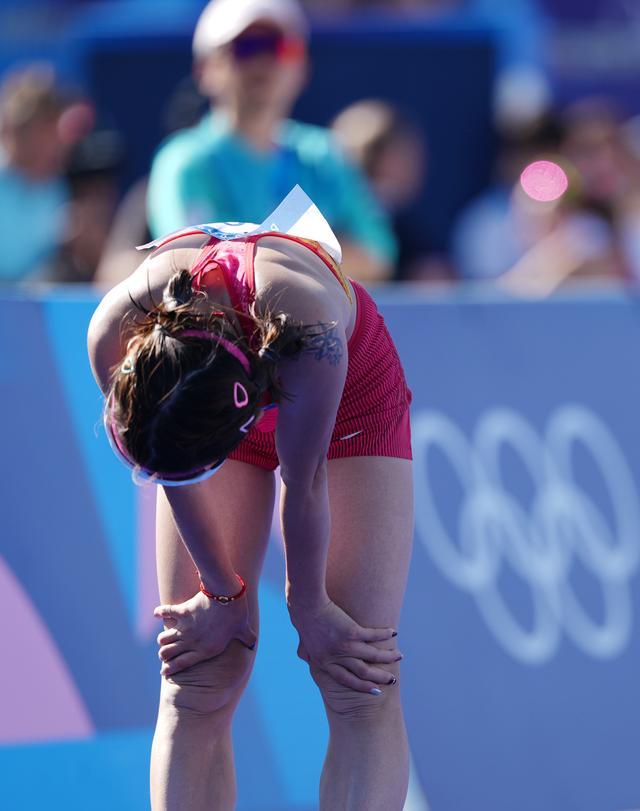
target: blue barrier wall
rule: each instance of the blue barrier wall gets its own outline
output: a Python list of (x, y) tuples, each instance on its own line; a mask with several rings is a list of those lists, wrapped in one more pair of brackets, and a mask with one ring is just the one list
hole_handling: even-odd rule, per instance
[[(612, 292), (535, 304), (457, 296), (426, 300), (417, 287), (400, 290), (373, 291), (402, 356), (411, 389), (416, 505), (414, 549), (399, 635), (403, 652), (402, 689), (412, 754), (412, 780), (406, 811), (442, 811), (620, 811), (640, 807), (637, 754), (640, 745), (638, 607), (640, 436), (640, 386), (634, 363), (640, 324), (639, 301)], [(155, 639), (154, 486), (136, 488), (110, 450), (100, 424), (101, 395), (91, 375), (86, 352), (86, 326), (98, 300), (93, 290), (79, 288), (34, 298), (0, 297), (0, 404), (6, 452), (1, 500), (0, 585), (4, 615), (0, 700), (1, 809), (139, 809), (148, 807), (148, 757), (159, 687)], [(238, 708), (234, 728), (240, 811), (312, 811), (328, 735), (322, 705), (305, 663), (296, 657), (297, 638), (285, 608), (282, 542), (275, 519), (260, 590), (261, 640), (250, 684)]]

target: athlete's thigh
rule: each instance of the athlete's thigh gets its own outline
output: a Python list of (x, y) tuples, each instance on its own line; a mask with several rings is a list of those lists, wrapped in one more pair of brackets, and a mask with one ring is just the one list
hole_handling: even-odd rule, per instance
[[(270, 534), (275, 494), (274, 472), (240, 461), (228, 459), (216, 473), (204, 482), (203, 495), (212, 504), (210, 542), (227, 546), (233, 567), (245, 580), (254, 630), (258, 631), (257, 600), (258, 583)], [(158, 581), (161, 603), (168, 604), (182, 602), (195, 594), (198, 589), (198, 578), (195, 566), (182, 540), (163, 488), (158, 486), (156, 512), (156, 550)]]
[(328, 460), (328, 480), (331, 516), (331, 536), (328, 555), (327, 576), (327, 591), (332, 600), (361, 625), (369, 627), (397, 627), (406, 586), (413, 541), (413, 484), (411, 459), (376, 456), (361, 456)]

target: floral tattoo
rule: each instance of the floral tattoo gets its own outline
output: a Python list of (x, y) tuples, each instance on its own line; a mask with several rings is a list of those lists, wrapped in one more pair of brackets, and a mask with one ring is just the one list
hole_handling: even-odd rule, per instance
[(317, 335), (308, 337), (306, 341), (305, 350), (305, 354), (312, 354), (315, 359), (320, 361), (326, 358), (331, 365), (337, 365), (340, 361), (344, 353), (343, 344), (342, 340), (338, 337), (336, 328), (332, 327), (326, 331)]

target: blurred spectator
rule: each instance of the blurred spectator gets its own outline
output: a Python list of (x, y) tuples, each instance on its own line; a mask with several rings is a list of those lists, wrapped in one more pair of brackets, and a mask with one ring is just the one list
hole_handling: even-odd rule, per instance
[(56, 83), (53, 71), (47, 64), (26, 67), (7, 76), (0, 88), (0, 242), (3, 248), (0, 254), (0, 280), (13, 282), (38, 279), (45, 264), (56, 251), (63, 238), (66, 222), (69, 191), (61, 173), (70, 143), (64, 128), (59, 125), (68, 102)]
[(63, 242), (44, 273), (44, 278), (48, 281), (69, 283), (74, 282), (86, 283), (93, 282), (107, 241), (116, 207), (118, 192), (118, 173), (122, 163), (123, 149), (120, 137), (117, 132), (104, 129), (100, 129), (88, 135), (76, 144), (70, 155), (67, 176), (70, 193), (67, 222)]
[(130, 187), (118, 205), (114, 215), (111, 229), (106, 237), (103, 251), (93, 279), (95, 283), (108, 289), (127, 277), (140, 265), (142, 258), (140, 252), (136, 250), (136, 246), (145, 244), (152, 239), (147, 224), (146, 204), (148, 189), (148, 177), (144, 176)]
[(546, 226), (539, 230), (536, 241), (501, 281), (512, 289), (537, 295), (546, 295), (567, 282), (590, 279), (623, 279), (630, 274), (625, 255), (621, 213), (640, 188), (638, 166), (629, 148), (625, 145), (621, 130), (622, 116), (607, 99), (587, 98), (568, 106), (561, 114), (560, 162), (565, 164), (571, 183), (568, 191), (544, 213), (544, 207), (529, 200), (523, 205), (537, 207), (536, 218)]
[(497, 122), (499, 141), (493, 185), (463, 208), (454, 226), (451, 242), (451, 254), (459, 277), (466, 280), (489, 280), (499, 277), (512, 267), (539, 238), (541, 225), (529, 214), (544, 210), (539, 207), (530, 208), (525, 197), (518, 195), (514, 198), (514, 189), (517, 185), (520, 174), (529, 163), (544, 156), (558, 155), (561, 141), (561, 124), (555, 113), (534, 111), (531, 117), (519, 109), (516, 114), (509, 116), (502, 110), (498, 111)]
[(562, 150), (580, 173), (585, 204), (608, 222), (613, 231), (619, 253), (620, 274), (631, 280), (640, 281), (640, 154), (631, 123), (625, 125), (623, 113), (608, 98), (590, 97), (573, 104), (564, 112), (566, 135)]
[[(482, 195), (463, 212), (454, 230), (452, 250), (460, 276), (467, 279), (498, 279), (501, 285), (521, 294), (540, 296), (549, 294), (566, 282), (578, 280), (624, 278), (625, 269), (616, 220), (619, 202), (635, 183), (628, 151), (621, 148), (618, 120), (606, 104), (586, 100), (572, 106), (559, 115), (549, 112), (537, 115), (531, 120), (520, 114), (497, 118), (503, 137), (497, 163), (497, 181), (494, 187)], [(569, 180), (568, 190), (556, 200), (543, 203), (526, 195), (519, 182), (522, 171), (532, 162), (541, 158), (557, 162), (565, 169)]]
[(395, 107), (383, 101), (373, 99), (359, 101), (346, 108), (336, 116), (331, 125), (332, 131), (347, 154), (365, 172), (373, 190), (384, 207), (390, 211), (401, 209), (416, 198), (422, 190), (424, 181), (426, 150), (421, 133)]
[(618, 203), (616, 209), (616, 224), (620, 238), (621, 247), (627, 271), (628, 277), (636, 283), (640, 283), (640, 116), (636, 116), (625, 123), (620, 131), (623, 144), (629, 155), (629, 177), (634, 179), (628, 191)]
[[(639, 278), (637, 245), (640, 240), (640, 161), (623, 126), (624, 116), (608, 98), (588, 97), (571, 104), (562, 113), (563, 134), (561, 149), (564, 158), (576, 176), (576, 193), (564, 200), (559, 210), (563, 213), (563, 222), (536, 249), (534, 255), (539, 277), (547, 287), (555, 277), (554, 288), (565, 280), (584, 279), (589, 277), (622, 279)], [(524, 258), (507, 281), (522, 280), (528, 266), (531, 274), (534, 265), (530, 256)], [(551, 266), (543, 273), (546, 262)]]
[[(146, 204), (148, 189), (148, 176), (144, 175), (126, 191), (115, 212), (112, 225), (106, 240), (100, 261), (94, 277), (94, 283), (109, 289), (123, 279), (128, 277), (141, 263), (141, 255), (134, 246), (146, 244), (152, 237), (148, 227)], [(193, 79), (189, 78), (180, 81), (167, 101), (163, 116), (165, 134), (170, 134), (180, 129), (193, 126), (200, 120), (207, 103), (198, 92)]]
[(435, 270), (433, 258), (428, 257), (429, 248), (424, 239), (424, 228), (410, 208), (424, 190), (427, 160), (427, 149), (424, 136), (419, 127), (392, 105), (380, 100), (371, 99), (357, 102), (342, 110), (332, 122), (331, 129), (346, 153), (364, 172), (378, 200), (390, 218), (399, 246), (399, 252), (395, 280), (434, 278)]
[(536, 201), (526, 196), (523, 190), (516, 185), (513, 194), (513, 204), (523, 225), (523, 230), (527, 229), (532, 237), (531, 245), (523, 255), (497, 282), (517, 294), (539, 297), (549, 295), (565, 284), (577, 281), (600, 280), (623, 277), (618, 246), (609, 219), (601, 212), (585, 204), (579, 194), (579, 180), (575, 180), (578, 191), (567, 193), (564, 197), (549, 203)]
[(622, 134), (623, 114), (609, 99), (597, 97), (587, 97), (568, 106), (563, 113), (564, 134), (562, 152), (576, 168), (580, 176), (585, 199), (612, 212), (618, 202), (638, 187), (638, 167), (629, 145)]
[(342, 241), (344, 271), (362, 281), (389, 279), (397, 248), (387, 219), (359, 170), (345, 159), (328, 130), (286, 119), (304, 84), (308, 69), (306, 50), (307, 24), (296, 0), (213, 0), (205, 9), (198, 22), (194, 37), (195, 68), (200, 90), (215, 106), (197, 126), (177, 133), (162, 145), (153, 161), (147, 198), (151, 232), (156, 236), (200, 221), (261, 221), (298, 182), (322, 210)]

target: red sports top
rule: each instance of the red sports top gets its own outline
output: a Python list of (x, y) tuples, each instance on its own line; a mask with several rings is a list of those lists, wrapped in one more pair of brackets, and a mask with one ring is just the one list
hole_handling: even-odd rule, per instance
[[(412, 458), (408, 409), (412, 398), (396, 348), (376, 304), (364, 286), (350, 278), (350, 282), (356, 298), (356, 318), (353, 332), (347, 346), (349, 360), (346, 380), (337, 415), (328, 458), (358, 455), (379, 455)], [(318, 243), (279, 232), (269, 232), (228, 240), (211, 237), (201, 250), (191, 270), (196, 286), (201, 286), (207, 273), (218, 266), (221, 270), (232, 306), (237, 310), (241, 324), (250, 345), (257, 350), (254, 324), (246, 314), (255, 294), (254, 273), (255, 244), (262, 236), (277, 235), (306, 245), (319, 256), (338, 280), (352, 302), (352, 296), (348, 283), (337, 265)], [(265, 412), (259, 422), (254, 425), (238, 448), (230, 454), (230, 458), (240, 458), (273, 469), (277, 464), (273, 433), (276, 426), (278, 409), (266, 391), (262, 402)], [(154, 246), (158, 247), (184, 235), (202, 233), (201, 229), (196, 228), (166, 237)]]

